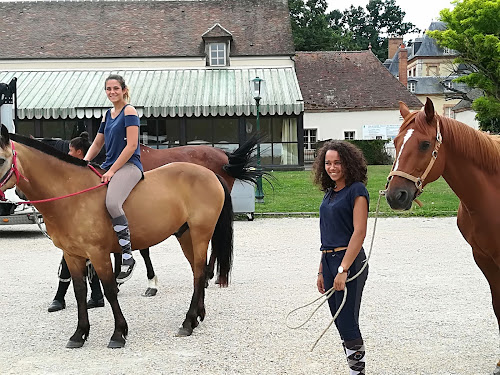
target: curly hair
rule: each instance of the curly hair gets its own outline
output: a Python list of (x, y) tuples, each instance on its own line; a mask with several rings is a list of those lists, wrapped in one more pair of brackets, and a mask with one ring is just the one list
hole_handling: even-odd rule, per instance
[(325, 191), (330, 188), (335, 188), (336, 184), (325, 171), (325, 156), (327, 151), (334, 150), (338, 152), (342, 164), (342, 168), (345, 178), (346, 186), (348, 186), (355, 182), (361, 182), (366, 185), (367, 181), (367, 167), (365, 158), (361, 150), (349, 142), (341, 141), (328, 141), (319, 149), (312, 168), (313, 172), (313, 182), (320, 187), (320, 190)]

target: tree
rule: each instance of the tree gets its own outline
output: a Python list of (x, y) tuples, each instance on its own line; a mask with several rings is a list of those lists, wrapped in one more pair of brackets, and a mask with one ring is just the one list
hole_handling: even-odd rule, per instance
[(344, 36), (337, 30), (330, 28), (325, 14), (327, 7), (326, 0), (309, 0), (305, 2), (302, 0), (288, 0), (295, 50), (306, 51), (331, 50), (338, 50), (347, 49), (353, 44), (351, 40)]
[(373, 52), (382, 62), (387, 58), (388, 38), (391, 35), (404, 35), (411, 32), (418, 32), (419, 30), (411, 22), (402, 22), (406, 13), (402, 11), (400, 7), (395, 4), (395, 0), (370, 0), (365, 9), (361, 7), (356, 7), (352, 6), (342, 12), (342, 17), (338, 20), (338, 15), (339, 11), (330, 12), (329, 18), (331, 26), (340, 26), (345, 33), (350, 32), (356, 44), (356, 49), (368, 49), (370, 44)]
[(447, 24), (447, 29), (443, 31), (434, 31), (427, 33), (442, 46), (458, 51), (459, 55), (455, 62), (467, 65), (469, 73), (454, 80), (465, 83), (471, 88), (481, 89), (484, 95), (474, 100), (472, 106), (477, 113), (476, 117), (482, 130), (488, 130), (496, 133), (500, 133), (500, 4), (500, 0), (456, 0), (454, 9), (445, 9), (440, 12), (441, 20)]
[(409, 32), (418, 31), (412, 23), (403, 22), (405, 13), (395, 4), (395, 0), (370, 0), (365, 8), (352, 6), (344, 11), (334, 10), (325, 15), (327, 4), (325, 0), (288, 0), (289, 5), (293, 36), (296, 50), (367, 50), (371, 44), (372, 50), (383, 62), (387, 57), (388, 35), (403, 35)]

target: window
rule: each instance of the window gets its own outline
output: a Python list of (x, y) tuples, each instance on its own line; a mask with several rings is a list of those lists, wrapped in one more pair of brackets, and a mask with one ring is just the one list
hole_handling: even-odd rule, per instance
[(141, 119), (140, 134), (140, 142), (149, 147), (161, 149), (175, 147), (180, 145), (180, 118), (149, 118), (147, 119)]
[(410, 81), (409, 83), (408, 81), (407, 87), (410, 92), (414, 93), (416, 88), (416, 82), (414, 81)]
[(443, 47), (443, 53), (446, 54), (451, 54), (451, 52), (450, 48), (446, 47)]
[(304, 149), (307, 150), (314, 150), (316, 142), (317, 142), (317, 129), (304, 129)]
[(355, 138), (355, 131), (344, 131), (344, 139), (347, 140), (354, 140)]
[(226, 64), (226, 44), (224, 43), (211, 43), (209, 46), (209, 56), (210, 66), (225, 66)]
[(453, 87), (452, 81), (444, 81), (443, 84), (443, 85), (446, 86), (444, 87), (449, 89)]
[(444, 113), (445, 117), (451, 118), (454, 119), (455, 117), (455, 113), (452, 109), (452, 107), (445, 107), (444, 109)]

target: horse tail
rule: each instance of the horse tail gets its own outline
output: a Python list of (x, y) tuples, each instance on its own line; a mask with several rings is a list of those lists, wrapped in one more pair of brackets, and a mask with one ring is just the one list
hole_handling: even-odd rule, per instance
[(218, 220), (211, 240), (212, 246), (212, 251), (216, 258), (217, 268), (217, 273), (220, 286), (224, 287), (228, 286), (229, 280), (229, 274), (231, 270), (233, 257), (233, 223), (234, 217), (231, 196), (227, 186), (223, 178), (218, 175), (216, 175), (224, 189), (225, 198), (223, 207)]
[(223, 166), (223, 170), (230, 176), (234, 178), (254, 183), (255, 184), (258, 178), (262, 177), (268, 181), (273, 178), (271, 174), (255, 168), (251, 165), (255, 163), (255, 156), (251, 156), (257, 148), (257, 144), (262, 141), (263, 135), (254, 135), (245, 142), (237, 149), (231, 153), (226, 153), (229, 162)]

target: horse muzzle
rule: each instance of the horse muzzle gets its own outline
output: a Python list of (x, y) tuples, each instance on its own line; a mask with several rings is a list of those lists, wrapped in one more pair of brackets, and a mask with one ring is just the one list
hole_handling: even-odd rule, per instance
[(410, 181), (405, 181), (399, 186), (392, 186), (392, 180), (385, 193), (386, 199), (390, 207), (394, 210), (409, 210), (411, 207), (414, 200), (417, 196), (417, 189), (414, 183)]

